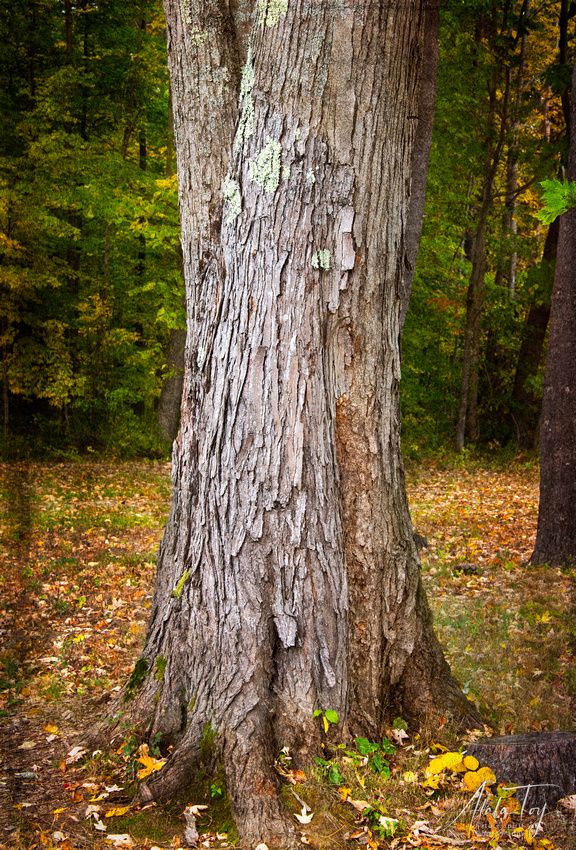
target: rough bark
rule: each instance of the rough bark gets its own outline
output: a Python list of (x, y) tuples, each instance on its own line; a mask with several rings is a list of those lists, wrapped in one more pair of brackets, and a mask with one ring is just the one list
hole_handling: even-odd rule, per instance
[(524, 804), (527, 812), (534, 807), (552, 807), (563, 797), (576, 792), (576, 732), (544, 732), (482, 739), (469, 746), (467, 752), (475, 757), (484, 765), (491, 767), (500, 783), (520, 786), (516, 796)]
[[(561, 219), (550, 318), (550, 331), (545, 374), (542, 413), (540, 423), (540, 498), (536, 542), (530, 563), (573, 564), (576, 560), (576, 277), (573, 272), (576, 265), (576, 209), (571, 209)], [(573, 95), (568, 172), (568, 179), (576, 181), (576, 134), (573, 130), (576, 121), (575, 104)], [(576, 92), (576, 64), (571, 88)]]
[(176, 437), (180, 421), (180, 411), (184, 377), (184, 361), (186, 337), (186, 330), (177, 328), (171, 330), (166, 353), (166, 362), (168, 373), (163, 382), (158, 405), (157, 417), (161, 435), (164, 440), (171, 443)]
[[(431, 626), (407, 507), (399, 441), (400, 336), (422, 201), (422, 177), (412, 182), (412, 163), (425, 163), (429, 141), (431, 80), (434, 74), (437, 9), (423, 0), (375, 4), (257, 3), (249, 48), (238, 44), (240, 3), (229, 12), (226, 3), (166, 0), (187, 292), (188, 335), (181, 425), (173, 455), (174, 493), (172, 511), (161, 548), (152, 617), (144, 653), (129, 687), (127, 715), (148, 731), (159, 731), (176, 746), (165, 768), (141, 793), (148, 797), (170, 794), (183, 784), (207, 737), (216, 733), (239, 828), (246, 848), (262, 842), (288, 850), (298, 842), (280, 803), (273, 762), (281, 747), (288, 746), (296, 760), (306, 762), (321, 733), (312, 716), (316, 708), (336, 708), (349, 731), (377, 736), (394, 711), (412, 718), (434, 711), (471, 723), (479, 719), (452, 679)], [(246, 56), (240, 84), (237, 63)]]
[(533, 382), (541, 367), (550, 314), (550, 303), (559, 231), (559, 224), (557, 220), (548, 228), (540, 269), (541, 283), (527, 314), (524, 326), (515, 375), (511, 401), (513, 422), (520, 447), (533, 450), (537, 442), (538, 424), (541, 408), (541, 396), (534, 391)]

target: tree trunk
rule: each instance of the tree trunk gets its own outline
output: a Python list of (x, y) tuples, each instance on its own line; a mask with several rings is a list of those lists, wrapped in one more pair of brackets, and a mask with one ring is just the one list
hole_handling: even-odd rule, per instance
[(493, 204), (492, 194), (494, 182), (499, 165), (508, 125), (508, 108), (510, 79), (508, 74), (502, 99), (499, 129), (496, 134), (497, 87), (499, 71), (495, 70), (490, 81), (489, 92), (490, 104), (488, 113), (486, 143), (487, 154), (471, 255), (472, 269), (467, 293), (459, 411), (456, 429), (456, 450), (461, 452), (466, 442), (475, 442), (479, 439), (478, 392), (481, 345), (481, 324), (485, 295), (485, 280), (487, 268), (487, 250), (486, 239), (489, 215)]
[(511, 401), (513, 423), (516, 429), (518, 442), (521, 448), (533, 449), (537, 441), (538, 424), (541, 408), (541, 396), (534, 391), (533, 383), (541, 366), (550, 314), (550, 300), (558, 240), (559, 224), (557, 220), (549, 226), (538, 274), (540, 281), (538, 288), (526, 317), (515, 375)]
[(176, 328), (171, 330), (166, 353), (166, 362), (168, 373), (163, 382), (158, 405), (157, 418), (160, 431), (163, 439), (171, 443), (176, 437), (180, 421), (180, 412), (184, 375), (184, 360), (186, 337), (186, 332), (182, 329)]
[[(297, 761), (306, 763), (320, 739), (314, 709), (337, 709), (345, 731), (376, 737), (396, 712), (411, 719), (433, 712), (471, 723), (479, 718), (452, 679), (431, 626), (407, 507), (399, 441), (400, 333), (414, 257), (422, 180), (412, 180), (412, 165), (426, 160), (429, 141), (429, 98), (436, 58), (437, 8), (423, 0), (403, 4), (257, 3), (249, 48), (240, 43), (224, 2), (166, 0), (181, 204), (188, 326), (182, 420), (173, 455), (174, 500), (160, 555), (152, 617), (144, 653), (127, 688), (129, 716), (149, 732), (160, 731), (176, 746), (164, 770), (142, 790), (142, 797), (168, 795), (181, 786), (208, 738), (216, 734), (240, 833), (246, 848), (262, 842), (287, 850), (298, 842), (279, 800), (273, 758), (286, 745)], [(239, 82), (238, 56), (247, 57)]]
[(576, 733), (568, 732), (542, 732), (482, 739), (468, 746), (467, 752), (477, 758), (481, 764), (491, 767), (500, 783), (520, 786), (516, 797), (524, 806), (527, 814), (531, 808), (553, 807), (563, 797), (576, 792)]
[[(561, 219), (550, 319), (550, 335), (547, 355), (540, 432), (540, 493), (538, 523), (535, 548), (530, 563), (573, 564), (576, 560), (576, 277), (573, 272), (576, 265), (576, 209), (571, 209)], [(576, 115), (573, 95), (568, 172), (568, 180), (576, 181), (576, 134), (574, 130)], [(571, 86), (576, 93), (576, 64)]]

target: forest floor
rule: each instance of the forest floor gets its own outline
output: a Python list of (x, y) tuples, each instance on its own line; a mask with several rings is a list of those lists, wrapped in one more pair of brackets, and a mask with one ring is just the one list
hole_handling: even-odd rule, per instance
[[(234, 847), (234, 831), (221, 783), (200, 778), (184, 799), (166, 807), (152, 805), (142, 809), (131, 804), (130, 789), (147, 753), (136, 740), (113, 741), (110, 752), (85, 753), (78, 749), (83, 734), (105, 710), (107, 697), (118, 690), (132, 670), (143, 637), (151, 600), (155, 557), (170, 498), (169, 464), (148, 462), (97, 463), (15, 464), (1, 466), (0, 681), (0, 848), (82, 850), (107, 847), (174, 848), (182, 845), (182, 811), (187, 802), (208, 807), (197, 811), (201, 847)], [(576, 712), (576, 570), (525, 566), (533, 544), (537, 513), (537, 467), (517, 460), (505, 467), (430, 462), (407, 469), (413, 524), (429, 543), (422, 553), (423, 572), (439, 635), (457, 677), (496, 733), (573, 729)], [(310, 845), (328, 850), (350, 847), (487, 847), (574, 850), (576, 846), (576, 810), (545, 813), (539, 834), (518, 814), (500, 820), (483, 811), (473, 824), (462, 811), (471, 795), (463, 793), (461, 768), (447, 757), (445, 766), (431, 771), (429, 758), (461, 746), (441, 730), (406, 738), (396, 729), (397, 745), (394, 755), (361, 739), (325, 756), (307, 776), (280, 762), (286, 794), (304, 822)], [(152, 747), (149, 757), (161, 757)]]

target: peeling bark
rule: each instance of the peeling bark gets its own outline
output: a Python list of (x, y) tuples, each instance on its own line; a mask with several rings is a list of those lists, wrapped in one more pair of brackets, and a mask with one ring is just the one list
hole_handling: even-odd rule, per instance
[(280, 803), (273, 758), (287, 745), (297, 763), (307, 763), (321, 735), (312, 715), (316, 708), (337, 710), (349, 732), (378, 736), (395, 712), (411, 718), (433, 711), (473, 722), (479, 718), (453, 681), (434, 634), (422, 586), (406, 499), (399, 438), (400, 337), (422, 206), (423, 178), (412, 180), (412, 167), (427, 162), (437, 9), (423, 0), (407, 0), (406, 4), (257, 3), (248, 47), (239, 43), (243, 3), (166, 1), (181, 201), (188, 326), (182, 417), (173, 457), (174, 494), (171, 514), (161, 548), (152, 617), (140, 668), (143, 681), (131, 690), (127, 714), (149, 732), (159, 731), (176, 746), (164, 770), (141, 790), (142, 797), (169, 795), (182, 785), (205, 740), (215, 735), (244, 845), (289, 848), (298, 843)]

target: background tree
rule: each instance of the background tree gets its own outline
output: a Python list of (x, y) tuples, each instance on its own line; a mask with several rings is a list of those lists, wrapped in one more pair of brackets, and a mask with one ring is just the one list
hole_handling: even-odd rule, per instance
[[(404, 446), (410, 453), (448, 443), (460, 414), (460, 443), (476, 434), (481, 445), (521, 440), (523, 445), (533, 444), (542, 388), (541, 306), (550, 298), (552, 264), (550, 243), (542, 260), (546, 233), (536, 214), (540, 203), (537, 181), (558, 171), (566, 141), (561, 97), (567, 81), (559, 41), (559, 4), (536, 5), (523, 2), (479, 2), (463, 4), (449, 0), (443, 6), (439, 87), (423, 239), (405, 335), (403, 398)], [(463, 417), (462, 362), (474, 365), (472, 417), (466, 392), (466, 413)], [(491, 126), (492, 149), (487, 163), (487, 128)], [(465, 421), (475, 423), (466, 436)], [(530, 345), (530, 364), (524, 354)], [(498, 164), (493, 170), (495, 151)]]
[[(142, 797), (168, 795), (183, 785), (208, 739), (216, 737), (243, 842), (250, 847), (261, 841), (286, 850), (296, 842), (280, 803), (273, 764), (280, 747), (288, 746), (296, 760), (307, 761), (320, 739), (314, 710), (336, 710), (348, 729), (375, 738), (397, 712), (414, 720), (432, 712), (474, 723), (478, 716), (453, 681), (431, 626), (406, 501), (399, 441), (400, 335), (416, 250), (430, 132), (436, 58), (437, 7), (429, 2), (306, 5), (296, 2), (241, 4), (234, 20), (226, 3), (212, 0), (190, 4), (167, 0), (168, 41), (173, 94), (189, 330), (181, 428), (175, 445), (173, 506), (160, 553), (153, 611), (145, 648), (128, 686), (123, 720), (174, 745), (165, 769), (142, 790)], [(251, 34), (243, 37), (246, 11), (254, 12)]]
[[(531, 559), (531, 563), (573, 564), (576, 559), (576, 279), (574, 273), (576, 258), (576, 208), (572, 207), (562, 217), (559, 225), (558, 250), (550, 319), (550, 337), (547, 356), (540, 433), (540, 496), (536, 544)], [(576, 63), (573, 72), (570, 120), (570, 146), (567, 177), (573, 184), (576, 179)]]

